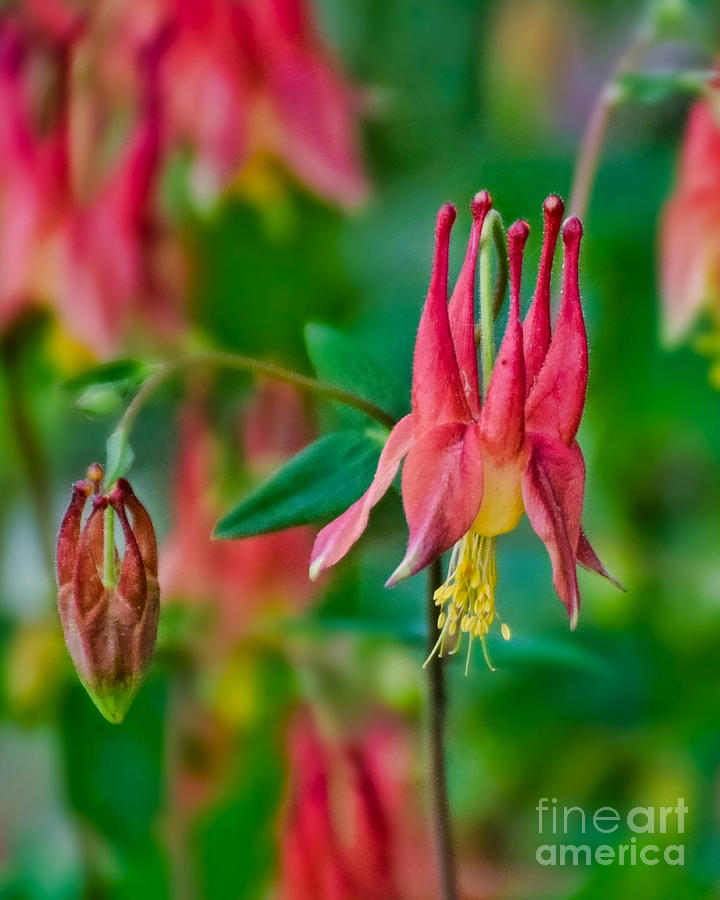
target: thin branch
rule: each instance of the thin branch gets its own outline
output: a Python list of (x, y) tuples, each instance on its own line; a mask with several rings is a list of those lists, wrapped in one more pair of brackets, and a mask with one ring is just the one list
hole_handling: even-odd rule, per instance
[(590, 198), (597, 173), (600, 157), (605, 140), (608, 126), (614, 110), (621, 98), (621, 94), (615, 82), (619, 76), (640, 66), (644, 58), (655, 42), (655, 30), (644, 20), (630, 44), (617, 61), (611, 73), (598, 94), (584, 132), (578, 154), (570, 196), (569, 214), (584, 219), (587, 213)]
[[(431, 798), (433, 827), (435, 838), (442, 900), (458, 900), (458, 891), (455, 854), (447, 786), (444, 742), (446, 701), (443, 666), (445, 661), (439, 654), (433, 654), (425, 667), (428, 687), (428, 733), (429, 779)], [(437, 559), (428, 570), (427, 620), (428, 632), (428, 652), (432, 655), (437, 624), (437, 608), (434, 601), (434, 591), (442, 582), (441, 560)]]
[(233, 369), (293, 385), (301, 391), (341, 403), (354, 408), (366, 414), (386, 427), (391, 428), (396, 424), (395, 418), (376, 405), (352, 393), (271, 363), (239, 355), (223, 353), (208, 352), (183, 358), (163, 364), (152, 377), (148, 379), (130, 403), (118, 424), (117, 430), (129, 432), (138, 414), (154, 391), (171, 376), (184, 369), (196, 366), (216, 366)]

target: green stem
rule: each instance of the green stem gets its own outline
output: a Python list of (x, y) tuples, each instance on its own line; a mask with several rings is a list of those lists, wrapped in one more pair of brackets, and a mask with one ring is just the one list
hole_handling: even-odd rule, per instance
[(444, 738), (446, 711), (446, 698), (444, 678), (444, 658), (433, 652), (437, 625), (437, 609), (434, 599), (434, 591), (442, 582), (442, 564), (440, 557), (433, 562), (428, 571), (427, 621), (429, 658), (425, 668), (428, 687), (428, 735), (429, 779), (431, 798), (433, 827), (435, 838), (442, 900), (458, 900), (458, 892), (455, 853), (447, 785)]
[(148, 379), (128, 406), (118, 425), (117, 430), (129, 433), (138, 414), (154, 391), (170, 377), (183, 369), (199, 366), (216, 366), (238, 370), (290, 384), (302, 391), (350, 406), (366, 414), (386, 427), (391, 428), (396, 424), (395, 418), (376, 405), (352, 393), (271, 363), (240, 355), (217, 352), (205, 352), (163, 364), (152, 377)]
[[(491, 210), (484, 223), (480, 241), (479, 254), (480, 316), (481, 354), (483, 389), (487, 391), (494, 363), (494, 351), (493, 322), (505, 293), (507, 282), (507, 257), (502, 219), (497, 211)], [(494, 292), (492, 282), (492, 247), (493, 243), (497, 251), (498, 261), (498, 280)], [(501, 286), (503, 293), (498, 292)]]
[(639, 66), (655, 42), (656, 36), (655, 30), (647, 21), (643, 21), (630, 44), (618, 60), (596, 99), (583, 135), (577, 159), (570, 196), (569, 214), (584, 220), (587, 213), (590, 198), (596, 177), (602, 149), (612, 114), (622, 98), (615, 83), (618, 76)]

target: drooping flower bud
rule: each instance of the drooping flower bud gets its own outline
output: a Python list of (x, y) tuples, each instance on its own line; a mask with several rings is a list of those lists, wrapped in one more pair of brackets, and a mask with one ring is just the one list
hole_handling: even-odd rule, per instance
[[(122, 721), (147, 671), (155, 644), (159, 611), (156, 538), (150, 517), (125, 479), (120, 479), (109, 494), (100, 494), (101, 468), (95, 463), (88, 471), (88, 479), (75, 483), (71, 500), (60, 529), (57, 546), (58, 608), (67, 646), (78, 675), (93, 701), (106, 719), (114, 724)], [(116, 546), (114, 533), (116, 516), (123, 530), (124, 546), (122, 559)], [(89, 498), (93, 493), (92, 508), (83, 525), (83, 517)]]

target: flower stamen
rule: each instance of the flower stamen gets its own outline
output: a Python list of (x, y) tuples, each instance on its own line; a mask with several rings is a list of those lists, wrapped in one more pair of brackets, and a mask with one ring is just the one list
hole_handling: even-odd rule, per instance
[(473, 640), (478, 637), (482, 644), (484, 657), (489, 668), (494, 671), (488, 652), (485, 638), (493, 622), (497, 618), (501, 625), (501, 634), (506, 641), (511, 637), (510, 628), (498, 617), (495, 606), (495, 591), (497, 583), (497, 571), (495, 559), (495, 537), (482, 535), (471, 529), (453, 548), (446, 581), (434, 593), (435, 604), (440, 608), (437, 623), (440, 633), (437, 641), (424, 665), (437, 654), (442, 657), (447, 641), (456, 639), (448, 654), (452, 655), (459, 650), (463, 634), (468, 635), (468, 649), (465, 668), (466, 675), (469, 669)]

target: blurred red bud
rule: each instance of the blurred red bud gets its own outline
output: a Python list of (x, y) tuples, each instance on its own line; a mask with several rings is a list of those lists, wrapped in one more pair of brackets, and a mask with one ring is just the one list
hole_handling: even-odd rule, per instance
[[(67, 646), (78, 675), (93, 701), (106, 719), (114, 724), (122, 721), (147, 671), (155, 644), (159, 611), (156, 538), (150, 517), (126, 480), (120, 479), (108, 495), (95, 493), (89, 515), (83, 526), (83, 517), (88, 500), (100, 482), (89, 474), (89, 479), (75, 483), (71, 500), (60, 529), (57, 546), (58, 608)], [(124, 536), (124, 552), (121, 560), (114, 539), (115, 517), (119, 520)], [(96, 463), (91, 474), (97, 477)]]

